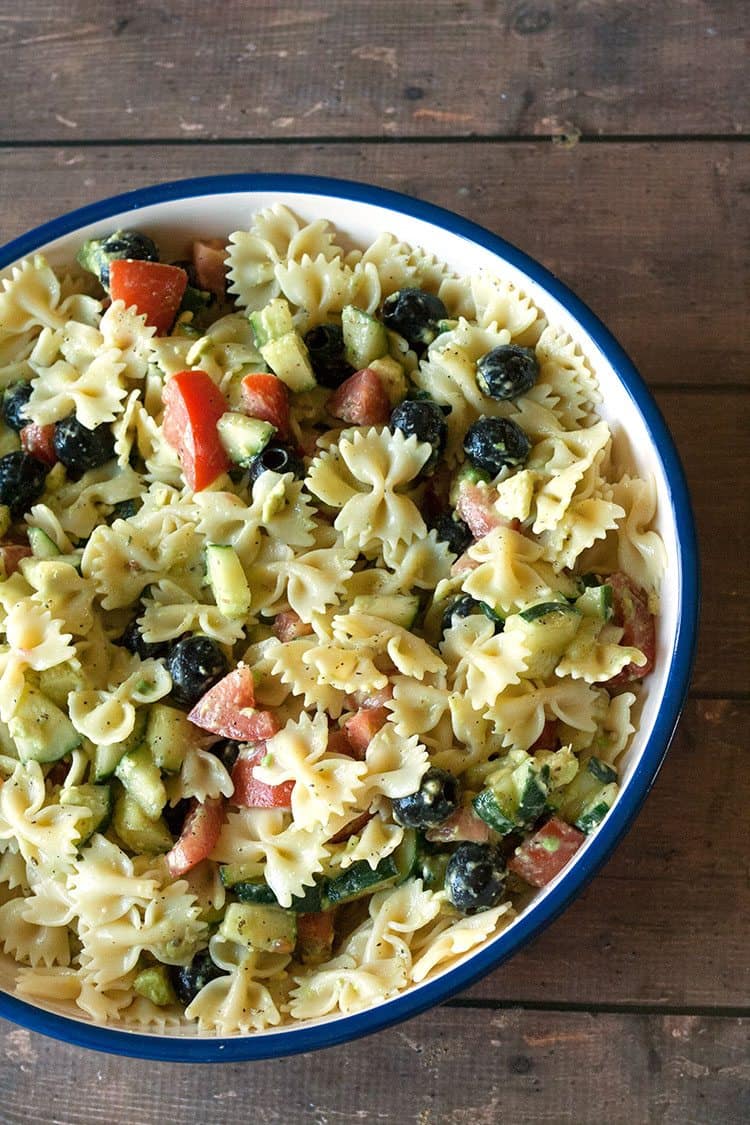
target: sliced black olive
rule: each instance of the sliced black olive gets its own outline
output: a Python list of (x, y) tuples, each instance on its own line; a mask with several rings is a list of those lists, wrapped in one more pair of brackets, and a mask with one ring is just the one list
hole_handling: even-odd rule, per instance
[(415, 435), (420, 442), (430, 443), (433, 452), (423, 468), (423, 473), (432, 471), (445, 448), (447, 437), (447, 427), (443, 411), (437, 403), (428, 399), (404, 401), (395, 408), (390, 417), (390, 428), (401, 430), (407, 437)]
[(167, 656), (166, 663), (172, 679), (172, 698), (178, 703), (188, 708), (193, 707), (204, 694), (229, 672), (229, 663), (221, 648), (213, 639), (200, 635), (185, 637), (172, 646)]
[(354, 372), (354, 368), (346, 361), (342, 326), (333, 324), (321, 324), (309, 330), (304, 337), (304, 342), (308, 350), (311, 362), (318, 384), (333, 389), (337, 388)]
[(470, 426), (466, 433), (464, 441), (464, 450), (472, 465), (494, 477), (505, 467), (518, 467), (526, 463), (531, 447), (529, 438), (521, 427), (511, 420), (502, 418), (482, 417)]
[(265, 471), (271, 470), (280, 474), (293, 473), (296, 478), (300, 479), (304, 478), (305, 472), (304, 464), (294, 451), (281, 443), (271, 441), (250, 463), (248, 468), (249, 482), (251, 486)]
[(175, 991), (180, 1002), (186, 1007), (193, 1001), (202, 988), (212, 980), (226, 974), (212, 960), (207, 950), (203, 950), (196, 955), (188, 966), (172, 966), (170, 970)]
[(539, 365), (533, 350), (517, 345), (502, 345), (493, 349), (480, 358), (476, 367), (477, 383), (484, 394), (499, 400), (512, 400), (524, 394), (535, 384), (539, 371)]
[(7, 425), (16, 432), (20, 432), (30, 421), (24, 412), (32, 393), (32, 388), (30, 382), (17, 382), (6, 389), (3, 396), (2, 405), (2, 414)]
[(30, 509), (43, 492), (49, 467), (38, 459), (23, 451), (14, 451), (0, 458), (0, 503), (9, 507), (12, 519), (17, 519)]
[(72, 474), (81, 476), (85, 471), (103, 466), (114, 457), (114, 436), (109, 425), (102, 424), (92, 429), (83, 426), (73, 414), (56, 423), (53, 444), (58, 458)]
[(447, 771), (431, 766), (423, 776), (418, 791), (403, 797), (392, 800), (392, 808), (394, 819), (405, 828), (428, 828), (442, 823), (457, 809), (460, 801), (461, 788), (458, 779)]
[(451, 857), (446, 870), (445, 887), (449, 899), (456, 908), (464, 914), (470, 915), (492, 908), (501, 902), (505, 894), (505, 881), (506, 873), (505, 860), (501, 850), (494, 845), (465, 842), (458, 846)]
[(414, 349), (421, 350), (428, 346), (439, 333), (438, 322), (447, 318), (447, 311), (444, 304), (437, 296), (416, 288), (404, 288), (388, 296), (383, 304), (383, 321), (387, 327), (403, 336)]

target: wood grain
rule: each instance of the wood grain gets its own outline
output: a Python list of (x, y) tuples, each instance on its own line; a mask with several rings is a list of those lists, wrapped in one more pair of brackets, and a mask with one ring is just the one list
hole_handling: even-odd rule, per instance
[[(227, 138), (512, 136), (580, 131), (584, 134), (736, 133), (747, 127), (746, 103), (743, 110), (743, 28), (741, 5), (707, 0), (612, 0), (433, 1), (428, 7), (389, 0), (354, 5), (343, 0), (222, 4), (219, 21), (215, 7), (200, 0), (175, 3), (135, 0), (125, 8), (84, 0), (65, 5), (39, 0), (23, 6), (8, 6), (0, 21), (0, 96), (4, 109), (4, 139), (219, 137)], [(34, 74), (33, 95), (18, 76)]]
[(457, 150), (441, 145), (338, 145), (240, 146), (71, 147), (5, 151), (0, 193), (5, 239), (77, 205), (150, 182), (212, 173), (280, 171), (340, 176), (371, 182), (446, 206), (500, 234), (540, 260), (587, 301), (617, 335), (649, 383), (712, 386), (748, 380), (750, 341), (740, 330), (746, 314), (746, 296), (750, 288), (749, 256), (741, 232), (747, 230), (750, 193), (750, 147), (724, 144), (579, 145), (569, 150), (544, 144), (477, 144)]
[(0, 1101), (3, 1125), (86, 1125), (103, 1120), (113, 1125), (207, 1122), (211, 1125), (352, 1125), (359, 1122), (382, 1122), (397, 1125), (498, 1125), (500, 1121), (546, 1122), (550, 1125), (630, 1125), (634, 1122), (673, 1125), (742, 1125), (750, 1112), (750, 1069), (746, 1052), (750, 1021), (735, 1018), (507, 1011), (488, 1015), (445, 1007), (380, 1035), (321, 1053), (251, 1064), (201, 1065), (178, 1068), (83, 1052), (0, 1023)]

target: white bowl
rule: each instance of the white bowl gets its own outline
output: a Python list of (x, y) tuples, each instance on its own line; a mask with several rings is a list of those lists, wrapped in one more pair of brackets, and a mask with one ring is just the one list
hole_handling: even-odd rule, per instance
[(652, 474), (657, 482), (658, 513), (655, 525), (665, 544), (668, 560), (657, 624), (656, 664), (641, 691), (637, 732), (620, 762), (621, 790), (613, 810), (558, 877), (539, 892), (508, 928), (441, 974), (370, 1010), (232, 1038), (198, 1035), (190, 1026), (178, 1032), (151, 1034), (100, 1027), (64, 1007), (24, 1002), (11, 995), (15, 966), (7, 957), (0, 968), (0, 1015), (36, 1031), (88, 1047), (152, 1059), (200, 1062), (274, 1057), (331, 1045), (372, 1032), (418, 1013), (464, 988), (514, 954), (557, 916), (602, 865), (634, 819), (661, 765), (686, 696), (696, 638), (699, 595), (697, 552), (693, 518), (681, 464), (667, 428), (647, 388), (618, 343), (588, 308), (542, 266), (498, 237), (453, 213), (396, 193), (351, 182), (290, 175), (237, 175), (201, 178), (160, 185), (117, 196), (70, 213), (25, 234), (0, 250), (0, 271), (39, 250), (57, 267), (70, 263), (83, 240), (122, 227), (134, 227), (151, 235), (169, 254), (182, 258), (192, 237), (224, 237), (234, 229), (246, 229), (255, 210), (281, 202), (308, 220), (328, 218), (356, 244), (366, 245), (385, 230), (430, 252), (464, 275), (485, 268), (521, 287), (552, 322), (579, 343), (597, 376), (604, 397), (599, 411), (613, 430), (618, 463), (641, 475)]

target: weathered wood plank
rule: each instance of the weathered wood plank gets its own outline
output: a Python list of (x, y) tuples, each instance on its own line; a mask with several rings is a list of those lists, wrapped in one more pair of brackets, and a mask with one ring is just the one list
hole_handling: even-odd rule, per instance
[(746, 561), (750, 553), (750, 500), (745, 483), (750, 467), (750, 442), (746, 439), (750, 426), (750, 395), (732, 393), (708, 394), (667, 391), (655, 395), (681, 454), (689, 485), (698, 529), (703, 581), (700, 636), (692, 684), (693, 690), (717, 694), (748, 692), (748, 637), (750, 633), (750, 591), (745, 577)]
[(33, 149), (3, 152), (0, 203), (4, 239), (73, 207), (145, 183), (212, 172), (277, 171), (339, 175), (401, 190), (455, 210), (502, 235), (542, 261), (589, 302), (625, 345), (649, 382), (707, 386), (748, 379), (748, 343), (740, 331), (750, 279), (741, 237), (750, 187), (750, 148), (736, 144), (666, 145), (579, 145), (569, 150), (542, 144), (495, 145), (479, 143), (456, 150), (439, 145), (335, 145), (154, 147)]
[(342, 1125), (373, 1121), (403, 1125), (494, 1125), (500, 1121), (587, 1125), (649, 1122), (664, 1125), (741, 1125), (750, 1115), (750, 1069), (746, 1055), (750, 1019), (510, 1011), (494, 1013), (442, 1008), (383, 1034), (324, 1052), (246, 1065), (173, 1067), (85, 1052), (0, 1024), (0, 1101), (4, 1125), (84, 1125), (105, 1120), (113, 1125), (141, 1125), (152, 1122), (209, 1122), (213, 1125), (239, 1125), (251, 1120), (259, 1125)]
[(639, 1003), (698, 1006), (733, 1006), (750, 996), (750, 974), (743, 923), (750, 909), (750, 884), (746, 842), (737, 822), (750, 797), (745, 748), (750, 734), (750, 704), (721, 701), (690, 701), (660, 776), (631, 832), (581, 898), (531, 946), (474, 987), (466, 996), (510, 1002)]
[[(748, 123), (743, 105), (743, 29), (740, 5), (702, 0), (637, 0), (498, 3), (494, 0), (433, 1), (428, 10), (394, 0), (363, 4), (298, 0), (294, 3), (223, 3), (219, 28), (214, 7), (196, 0), (165, 5), (138, 0), (122, 10), (90, 0), (79, 0), (70, 8), (45, 0), (9, 7), (0, 21), (0, 96), (4, 109), (5, 139), (193, 137), (278, 138), (336, 136), (546, 135), (579, 130), (585, 134), (737, 133)], [(20, 75), (34, 75), (32, 98)]]

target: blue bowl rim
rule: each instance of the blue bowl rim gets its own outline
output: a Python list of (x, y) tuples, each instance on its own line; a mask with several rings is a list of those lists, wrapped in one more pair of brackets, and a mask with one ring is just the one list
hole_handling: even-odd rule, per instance
[(548, 895), (511, 929), (459, 966), (372, 1009), (315, 1025), (240, 1037), (173, 1037), (110, 1029), (51, 1013), (0, 991), (0, 1015), (28, 1029), (87, 1048), (156, 1061), (205, 1063), (246, 1061), (280, 1057), (331, 1046), (382, 1030), (419, 1014), (472, 985), (539, 935), (590, 881), (631, 826), (664, 760), (688, 692), (698, 625), (700, 590), (697, 538), (691, 504), (682, 465), (669, 430), (647, 386), (620, 344), (592, 311), (546, 268), (504, 239), (453, 212), (402, 193), (354, 181), (307, 175), (266, 173), (217, 175), (166, 182), (112, 196), (69, 212), (35, 228), (0, 247), (0, 270), (52, 241), (114, 214), (168, 201), (241, 192), (287, 192), (324, 196), (380, 206), (426, 221), (484, 247), (527, 274), (571, 312), (608, 360), (642, 417), (661, 460), (670, 491), (673, 515), (678, 532), (678, 572), (680, 576), (677, 627), (662, 704), (640, 761), (618, 803), (597, 832), (594, 843)]

